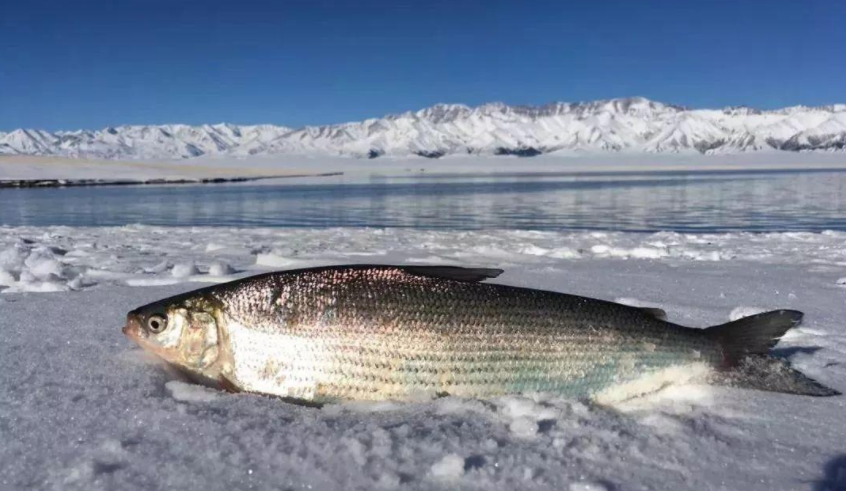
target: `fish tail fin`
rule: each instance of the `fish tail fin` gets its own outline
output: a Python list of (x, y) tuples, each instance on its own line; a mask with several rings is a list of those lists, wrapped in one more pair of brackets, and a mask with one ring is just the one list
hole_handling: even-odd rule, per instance
[(794, 369), (785, 361), (769, 355), (770, 351), (788, 330), (799, 325), (803, 317), (803, 313), (795, 310), (777, 310), (747, 317), (731, 322), (706, 329), (705, 334), (716, 341), (721, 347), (724, 357), (722, 371), (716, 375), (715, 382), (735, 387), (793, 394), (815, 396), (828, 396), (841, 395), (838, 391), (824, 386)]
[(804, 313), (793, 310), (778, 310), (745, 317), (725, 324), (711, 327), (705, 330), (706, 335), (717, 341), (723, 351), (725, 367), (735, 366), (744, 358), (751, 355), (767, 355), (780, 339), (788, 330), (797, 326), (801, 323)]

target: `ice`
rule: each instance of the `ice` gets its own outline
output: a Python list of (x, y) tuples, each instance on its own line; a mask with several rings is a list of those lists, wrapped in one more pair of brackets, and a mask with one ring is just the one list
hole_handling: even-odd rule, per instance
[[(761, 310), (791, 308), (806, 312), (804, 323), (779, 342), (775, 353), (823, 384), (846, 391), (846, 303), (837, 282), (846, 260), (846, 234), (837, 231), (818, 234), (654, 234), (492, 231), (462, 232), (391, 229), (243, 229), (131, 226), (110, 228), (0, 227), (0, 489), (221, 489), (459, 489), (514, 490), (743, 489), (753, 491), (812, 489), (818, 482), (835, 490), (843, 481), (843, 397), (813, 398), (710, 386), (689, 374), (673, 373), (649, 382), (647, 394), (640, 388), (601, 402), (571, 400), (548, 394), (525, 394), (485, 400), (423, 397), (417, 402), (341, 403), (313, 409), (251, 394), (230, 394), (187, 382), (126, 339), (119, 330), (129, 309), (217, 281), (288, 267), (356, 262), (449, 264), (500, 267), (506, 270), (495, 282), (559, 291), (667, 310), (674, 322), (703, 328)], [(175, 267), (188, 267), (188, 276), (173, 277)], [(635, 250), (668, 251), (658, 258)], [(76, 290), (41, 294), (34, 291)]]

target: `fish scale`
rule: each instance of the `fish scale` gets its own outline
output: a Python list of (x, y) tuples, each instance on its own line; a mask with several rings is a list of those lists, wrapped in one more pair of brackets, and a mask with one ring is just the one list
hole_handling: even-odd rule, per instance
[[(262, 277), (233, 289), (219, 289), (214, 293), (222, 326), (249, 326), (274, 338), (284, 353), (260, 353), (250, 342), (229, 333), (232, 370), (228, 377), (246, 391), (275, 387), (277, 395), (297, 395), (307, 387), (312, 400), (329, 401), (351, 397), (366, 399), (407, 398), (415, 394), (446, 393), (464, 396), (490, 396), (516, 392), (550, 391), (584, 397), (649, 371), (700, 360), (703, 353), (714, 359), (720, 357), (716, 344), (690, 329), (668, 330), (667, 324), (638, 309), (559, 293), (417, 275), (400, 268), (372, 267), (368, 268), (329, 269)], [(269, 356), (279, 360), (274, 370), (263, 370)], [(296, 339), (297, 351), (282, 348)], [(650, 351), (639, 347), (652, 343), (657, 349)]]

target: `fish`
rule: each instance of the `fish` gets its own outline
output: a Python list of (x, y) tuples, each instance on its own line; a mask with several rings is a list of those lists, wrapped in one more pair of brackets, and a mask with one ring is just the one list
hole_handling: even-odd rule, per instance
[(600, 398), (622, 387), (635, 388), (645, 380), (661, 386), (674, 381), (684, 370), (701, 369), (717, 385), (812, 396), (832, 396), (840, 393), (815, 381), (769, 353), (785, 332), (801, 323), (803, 313), (793, 310), (775, 310), (704, 329), (686, 327), (670, 322), (662, 309), (636, 307), (569, 294), (484, 282), (502, 274), (502, 269), (404, 265), (342, 265), (266, 273), (196, 290), (142, 306), (128, 313), (123, 332), (135, 342), (197, 382), (229, 391), (263, 394), (311, 404), (386, 400), (407, 401), (445, 396), (487, 398), (514, 394), (549, 393), (572, 398)]

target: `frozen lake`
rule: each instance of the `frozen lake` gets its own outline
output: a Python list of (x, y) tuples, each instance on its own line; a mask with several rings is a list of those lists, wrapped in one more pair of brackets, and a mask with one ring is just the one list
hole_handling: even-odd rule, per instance
[(372, 175), (364, 179), (345, 176), (310, 179), (289, 179), (247, 184), (72, 188), (50, 189), (0, 189), (0, 224), (13, 226), (28, 225), (108, 226), (135, 224), (174, 226), (299, 227), (405, 227), (425, 229), (499, 229), (564, 230), (593, 229), (643, 232), (665, 230), (688, 232), (846, 230), (846, 172), (835, 170), (785, 170), (777, 171), (706, 171), (513, 174), (409, 174), (401, 176)]

